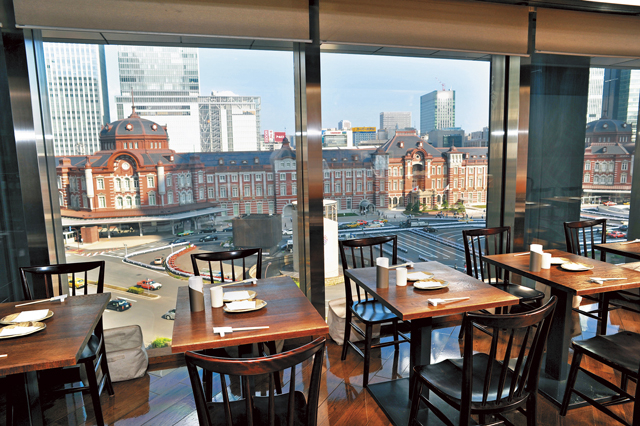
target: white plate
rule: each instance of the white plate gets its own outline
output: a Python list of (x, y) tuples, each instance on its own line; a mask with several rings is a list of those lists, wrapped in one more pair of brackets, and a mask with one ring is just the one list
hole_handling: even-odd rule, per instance
[(0, 339), (7, 339), (29, 335), (40, 331), (46, 328), (46, 324), (39, 322), (24, 322), (20, 323), (14, 323), (11, 325), (4, 327), (10, 329), (17, 327), (35, 327), (35, 328), (25, 333), (7, 336), (0, 336)]
[(263, 308), (267, 305), (267, 302), (263, 300), (259, 299), (255, 299), (255, 308), (236, 310), (231, 310), (227, 309), (227, 305), (226, 304), (223, 306), (223, 310), (228, 313), (237, 313), (250, 312), (259, 310)]
[[(0, 319), (0, 324), (9, 325), (13, 325), (17, 323), (13, 322), (12, 322), (19, 314), (19, 313), (15, 313), (6, 316)], [(46, 316), (35, 321), (42, 321), (52, 317), (54, 315), (53, 311), (49, 310)]]
[(568, 262), (561, 264), (561, 268), (570, 271), (586, 271), (590, 270), (594, 268), (594, 265), (590, 265), (576, 262)]
[(443, 280), (433, 279), (419, 281), (413, 283), (414, 288), (422, 290), (433, 290), (440, 289), (448, 287), (448, 282)]
[[(251, 300), (255, 298), (256, 297), (256, 293), (255, 291), (247, 290), (243, 290), (241, 291), (234, 291), (224, 292), (223, 299), (224, 302), (231, 302), (245, 300)], [(240, 292), (244, 293), (244, 292), (248, 293), (248, 297), (238, 297)]]
[(564, 263), (570, 262), (569, 261), (569, 260), (565, 258), (559, 257), (552, 257), (550, 261), (550, 264), (553, 265), (561, 265)]

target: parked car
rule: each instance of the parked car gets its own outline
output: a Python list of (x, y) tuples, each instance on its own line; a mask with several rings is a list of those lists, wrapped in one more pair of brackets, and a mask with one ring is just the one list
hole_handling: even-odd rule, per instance
[(163, 285), (152, 280), (148, 280), (144, 280), (137, 282), (137, 286), (145, 289), (152, 290), (157, 290), (161, 288), (162, 286)]
[(186, 239), (182, 238), (179, 238), (172, 240), (170, 244), (176, 244), (189, 242)]
[(603, 205), (608, 206), (614, 206), (618, 204), (616, 203), (611, 201), (607, 201), (603, 203)]
[[(80, 289), (85, 287), (85, 280), (81, 278), (76, 278), (75, 281), (75, 285), (76, 289)], [(71, 288), (73, 285), (73, 280), (71, 279), (69, 279), (69, 287)]]
[(283, 235), (293, 235), (293, 231), (288, 229), (284, 229), (286, 230), (283, 230)]
[(175, 309), (171, 309), (164, 314), (162, 316), (163, 319), (171, 320), (175, 320)]
[(357, 220), (357, 226), (367, 225), (368, 223), (368, 221), (364, 220)]
[(111, 300), (107, 305), (106, 309), (113, 310), (119, 312), (121, 312), (129, 309), (132, 307), (131, 303), (123, 299), (118, 298), (118, 299)]
[(199, 231), (199, 233), (216, 233), (216, 229), (214, 228), (206, 227), (208, 228), (201, 228)]
[(199, 241), (202, 242), (217, 241), (218, 239), (218, 237), (214, 235), (207, 235), (205, 236), (200, 238)]
[(356, 222), (350, 222), (346, 224), (346, 227), (349, 228), (358, 228), (356, 227), (361, 226)]
[(153, 265), (163, 265), (165, 258), (161, 256), (162, 257), (157, 257), (150, 263)]
[(377, 228), (385, 226), (381, 223), (377, 222), (373, 222), (367, 226), (369, 227), (367, 228)]
[(232, 232), (233, 230), (232, 226), (229, 226), (225, 228), (220, 231), (221, 232)]
[(435, 228), (431, 226), (427, 226), (423, 228), (423, 231), (430, 233), (435, 233), (439, 231)]
[(189, 235), (193, 234), (193, 231), (183, 231), (183, 232), (176, 234), (179, 236), (189, 236)]
[(626, 236), (626, 234), (622, 232), (618, 231), (611, 231), (607, 232), (607, 234), (608, 237), (617, 238), (625, 238)]
[(628, 231), (628, 226), (626, 225), (622, 225), (617, 228), (618, 231), (624, 232)]
[(341, 230), (348, 229), (350, 228), (349, 223), (341, 223), (340, 225), (339, 223), (338, 229)]

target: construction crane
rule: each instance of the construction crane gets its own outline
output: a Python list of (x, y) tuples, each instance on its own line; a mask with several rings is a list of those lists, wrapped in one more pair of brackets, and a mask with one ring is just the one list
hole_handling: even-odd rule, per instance
[(440, 83), (442, 87), (442, 91), (445, 91), (445, 84), (436, 77), (434, 78)]

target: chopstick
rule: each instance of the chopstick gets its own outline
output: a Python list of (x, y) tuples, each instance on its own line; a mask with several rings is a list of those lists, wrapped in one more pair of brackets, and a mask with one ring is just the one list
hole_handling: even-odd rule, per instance
[(216, 287), (224, 287), (229, 286), (242, 284), (246, 284), (250, 283), (254, 285), (257, 285), (257, 279), (253, 278), (249, 279), (248, 279), (241, 281), (230, 283), (219, 285)]
[(9, 356), (6, 354), (1, 354), (0, 357), (1, 358)]
[(620, 243), (622, 245), (630, 244), (640, 242), (640, 239), (634, 239), (636, 240), (628, 241)]
[(409, 267), (413, 267), (414, 263), (412, 262), (407, 262), (407, 263), (395, 265), (389, 266), (388, 269), (393, 269), (407, 266)]
[(26, 303), (15, 305), (15, 307), (19, 307), (29, 305), (35, 304), (48, 302), (58, 300), (62, 302), (66, 299), (67, 295), (62, 295), (60, 296), (55, 296), (49, 299), (34, 301)]
[(529, 252), (526, 252), (522, 253), (514, 254), (514, 257), (517, 256), (529, 255), (531, 253)]

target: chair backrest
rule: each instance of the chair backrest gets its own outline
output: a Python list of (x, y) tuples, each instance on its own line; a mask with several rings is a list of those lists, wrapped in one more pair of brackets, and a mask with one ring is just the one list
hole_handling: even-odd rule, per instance
[(197, 277), (201, 275), (198, 266), (197, 260), (208, 262), (210, 283), (214, 283), (214, 275), (212, 267), (212, 262), (219, 262), (220, 274), (220, 282), (224, 282), (224, 276), (223, 261), (230, 261), (231, 267), (232, 281), (237, 281), (234, 261), (241, 259), (243, 271), (241, 280), (248, 279), (247, 274), (248, 270), (246, 266), (246, 258), (257, 253), (256, 272), (256, 278), (260, 279), (262, 276), (262, 248), (251, 248), (247, 249), (218, 252), (197, 253), (191, 255), (191, 259), (194, 273)]
[[(97, 289), (97, 293), (103, 293), (104, 281), (105, 261), (94, 261), (92, 262), (87, 262), (26, 267), (21, 267), (20, 269), (23, 292), (25, 300), (32, 300), (37, 294), (38, 296), (42, 293), (36, 289), (43, 284), (44, 288), (44, 295), (48, 298), (55, 296), (53, 277), (57, 276), (59, 294), (68, 294), (70, 288), (73, 296), (78, 293), (88, 295), (89, 272), (97, 269), (98, 275), (96, 283)], [(76, 283), (81, 282), (80, 280), (84, 280), (84, 286), (78, 289)], [(34, 290), (30, 288), (28, 276), (31, 280)], [(69, 278), (64, 281), (61, 277), (66, 274)]]
[[(392, 243), (392, 253), (390, 261), (390, 265), (397, 264), (397, 235), (391, 236), (384, 236), (358, 239), (344, 240), (339, 241), (339, 246), (341, 259), (343, 270), (359, 268), (370, 266), (375, 266), (377, 257), (386, 257), (383, 248), (384, 244)], [(353, 300), (351, 285), (349, 278), (345, 275), (344, 280), (345, 284), (346, 300)], [(366, 292), (361, 293), (360, 288), (356, 283), (358, 303), (368, 298)], [(347, 255), (349, 251), (352, 262), (352, 266), (350, 268)], [(359, 266), (358, 259), (360, 260)]]
[[(244, 380), (245, 377), (269, 374), (268, 411), (266, 418), (261, 419), (260, 423), (265, 424), (267, 418), (271, 426), (277, 424), (275, 418), (276, 404), (286, 398), (287, 406), (286, 425), (293, 426), (294, 422), (296, 376), (295, 369), (297, 365), (314, 356), (310, 380), (304, 419), (298, 419), (304, 424), (312, 426), (317, 425), (317, 414), (323, 358), (323, 352), (326, 338), (321, 337), (308, 344), (286, 352), (257, 358), (222, 358), (204, 355), (193, 352), (186, 352), (185, 357), (194, 395), (200, 426), (211, 426), (211, 420), (208, 405), (215, 404), (223, 404), (225, 417), (227, 426), (233, 426), (233, 421), (230, 400), (225, 375), (238, 376), (242, 377), (245, 410), (241, 413), (246, 417), (245, 424), (249, 426), (253, 425), (255, 391), (251, 389), (251, 380)], [(220, 374), (223, 403), (206, 403), (202, 383), (196, 367), (212, 372)], [(273, 373), (277, 373), (290, 368), (290, 382), (288, 395), (275, 396)]]
[[(461, 417), (469, 414), (472, 397), (474, 342), (474, 325), (493, 329), (482, 391), (481, 401), (478, 401), (478, 394), (473, 395), (474, 403), (497, 408), (522, 404), (527, 400), (528, 396), (537, 392), (541, 361), (557, 301), (557, 296), (552, 296), (548, 303), (537, 309), (518, 314), (494, 315), (490, 314), (468, 313), (465, 324), (461, 408)], [(496, 390), (495, 384), (491, 386), (492, 380), (497, 380), (497, 394), (490, 394), (490, 389)], [(498, 351), (499, 343), (505, 352)], [(482, 373), (476, 371), (476, 376)], [(512, 378), (507, 381), (508, 375)]]
[(510, 227), (505, 227), (483, 228), (467, 230), (462, 230), (465, 251), (466, 271), (468, 275), (487, 282), (492, 283), (500, 279), (507, 283), (508, 280), (508, 271), (504, 271), (500, 268), (487, 264), (483, 259), (485, 255), (505, 254), (511, 252), (511, 246)]
[[(591, 251), (591, 257), (595, 260), (595, 251), (594, 244), (601, 244), (606, 243), (606, 219), (589, 220), (570, 222), (565, 222), (564, 227), (566, 242), (567, 252), (583, 256), (589, 256), (589, 251)], [(602, 232), (598, 242), (594, 237), (597, 232)], [(603, 261), (605, 253), (600, 254)], [(590, 231), (588, 236), (586, 230)], [(602, 226), (601, 230), (597, 227)]]

